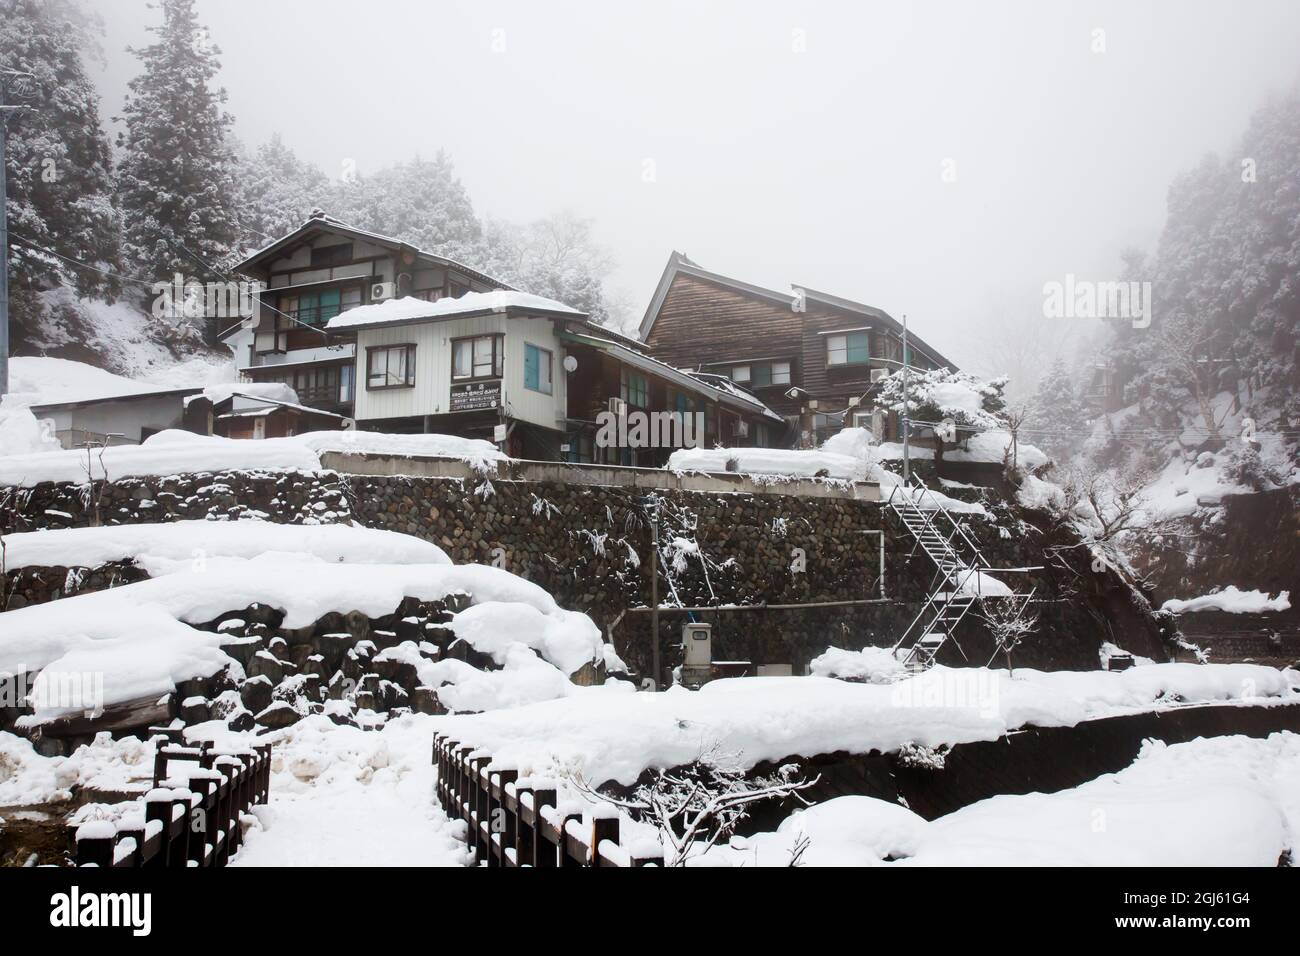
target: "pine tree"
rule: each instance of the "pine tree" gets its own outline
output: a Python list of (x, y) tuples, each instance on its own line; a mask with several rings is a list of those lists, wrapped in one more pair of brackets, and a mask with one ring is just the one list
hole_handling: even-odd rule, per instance
[(241, 244), (246, 251), (255, 250), (277, 239), (301, 225), (315, 208), (328, 208), (331, 191), (331, 185), (324, 173), (315, 166), (302, 160), (276, 135), (251, 154), (241, 158), (242, 171), (239, 177), (241, 187), (242, 231)]
[(561, 212), (521, 228), (502, 221), (492, 221), (487, 224), (478, 260), (484, 270), (523, 291), (548, 297), (585, 312), (598, 322), (608, 321), (610, 310), (602, 284), (613, 266), (610, 257), (596, 242), (592, 233), (592, 221)]
[(118, 179), (119, 197), (125, 223), (123, 253), (141, 275), (168, 280), (176, 272), (206, 281), (220, 278), (209, 265), (219, 269), (227, 266), (239, 240), (235, 159), (229, 134), (232, 118), (222, 107), (227, 93), (213, 83), (218, 70), (218, 50), (196, 18), (193, 0), (162, 0), (163, 23), (149, 30), (158, 38), (154, 44), (130, 50), (141, 60), (142, 72), (131, 81), (123, 113), (126, 129), (118, 140), (124, 151)]
[(1059, 462), (1068, 458), (1080, 448), (1087, 436), (1088, 410), (1063, 359), (1058, 356), (1040, 380), (1029, 410), (1029, 415), (1023, 433), (1026, 438), (1050, 453)]
[(19, 84), (20, 102), (31, 109), (14, 114), (8, 122), (6, 151), (8, 215), (12, 246), (9, 266), (15, 323), (21, 325), (33, 317), (36, 307), (34, 292), (65, 283), (82, 295), (111, 298), (118, 290), (113, 280), (103, 273), (46, 255), (40, 248), (113, 272), (117, 257), (118, 217), (112, 201), (111, 148), (100, 123), (98, 96), (82, 62), (83, 51), (94, 53), (102, 26), (69, 0), (0, 0), (0, 66), (33, 75)]
[(433, 161), (419, 159), (387, 167), (370, 177), (361, 177), (340, 187), (336, 204), (338, 218), (353, 225), (410, 243), (423, 251), (472, 262), (483, 233), (467, 191), (456, 175), (450, 158), (441, 150)]

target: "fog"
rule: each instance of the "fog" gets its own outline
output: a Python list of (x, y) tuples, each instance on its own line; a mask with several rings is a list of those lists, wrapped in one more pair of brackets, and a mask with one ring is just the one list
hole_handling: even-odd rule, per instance
[[(1113, 278), (1124, 246), (1153, 247), (1160, 233), (1168, 182), (1211, 149), (1230, 156), (1250, 114), (1273, 91), (1295, 83), (1300, 63), (1300, 3), (1283, 2), (951, 3), (432, 3), (415, 0), (199, 0), (200, 17), (223, 52), (221, 76), (241, 140), (254, 146), (278, 132), (296, 152), (336, 177), (351, 159), (363, 174), (396, 160), (448, 151), (481, 214), (521, 221), (564, 209), (592, 218), (618, 265), (610, 284), (639, 319), (671, 249), (682, 250), (706, 268), (784, 290), (792, 281), (907, 315), (915, 329), (959, 362), (988, 363), (980, 347), (1009, 315), (1041, 317), (1042, 285), (1067, 274)], [(108, 116), (113, 116), (138, 65), (123, 47), (149, 42), (144, 27), (159, 17), (141, 0), (118, 0), (99, 9), (106, 22), (105, 64), (96, 68)]]

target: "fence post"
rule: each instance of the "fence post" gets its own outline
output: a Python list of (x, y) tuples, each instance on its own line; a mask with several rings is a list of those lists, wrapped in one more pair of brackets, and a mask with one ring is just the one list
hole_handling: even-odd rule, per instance
[[(559, 867), (580, 867), (584, 865), (584, 861), (576, 859), (568, 852), (567, 841), (567, 825), (570, 820), (581, 820), (581, 813), (568, 813), (563, 816), (559, 829), (560, 839), (558, 847), (559, 853)], [(590, 865), (590, 858), (585, 862)]]
[(620, 824), (619, 819), (616, 815), (607, 817), (594, 817), (592, 822), (591, 865), (597, 867), (604, 865), (608, 866), (613, 864), (602, 864), (599, 849), (600, 843), (607, 840), (613, 842), (616, 846), (619, 842), (619, 836)]
[(535, 823), (531, 824), (525, 822), (523, 810), (526, 796), (531, 802), (535, 822), (536, 803), (531, 782), (516, 786), (516, 797), (517, 815), (515, 820), (516, 832), (515, 844), (516, 848), (516, 866), (534, 865), (536, 832)]
[(114, 860), (116, 837), (116, 827), (110, 820), (95, 820), (79, 825), (75, 835), (77, 851), (76, 855), (77, 867), (92, 865), (102, 868), (112, 868)]
[(505, 769), (498, 772), (499, 784), (501, 795), (500, 807), (504, 815), (500, 844), (502, 849), (502, 866), (506, 864), (506, 849), (514, 851), (515, 866), (521, 865), (517, 841), (519, 814), (518, 793), (516, 789), (513, 810), (508, 803), (506, 787), (518, 779), (518, 769)]
[(192, 806), (185, 821), (189, 834), (188, 860), (195, 861), (199, 867), (205, 866), (206, 849), (212, 817), (209, 807), (210, 801), (212, 781), (206, 778), (191, 778), (189, 788), (199, 796), (198, 804)]
[[(172, 790), (172, 801), (168, 804), (166, 826), (168, 857), (165, 865), (172, 867), (186, 867), (189, 855), (190, 836), (191, 790)], [(176, 808), (180, 808), (179, 831), (173, 837), (173, 831), (177, 824)]]
[(543, 815), (545, 809), (557, 805), (557, 791), (551, 786), (534, 790), (535, 817), (537, 830), (535, 834), (533, 864), (537, 868), (553, 868), (557, 866), (557, 850), (543, 834), (545, 823)]
[(146, 795), (145, 804), (146, 836), (150, 828), (150, 824), (156, 822), (161, 823), (158, 850), (152, 857), (142, 858), (141, 866), (146, 867), (158, 867), (167, 865), (171, 836), (169, 827), (171, 810), (171, 791), (155, 788)]

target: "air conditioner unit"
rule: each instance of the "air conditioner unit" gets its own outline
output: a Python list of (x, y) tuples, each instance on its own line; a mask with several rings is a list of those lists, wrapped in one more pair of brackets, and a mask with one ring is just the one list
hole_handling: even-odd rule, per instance
[(379, 282), (371, 285), (370, 290), (370, 300), (373, 302), (385, 301), (394, 297), (396, 292), (394, 282)]
[(889, 373), (887, 369), (880, 368), (870, 370), (870, 380), (872, 384), (877, 383), (885, 379)]
[(609, 398), (608, 411), (618, 417), (626, 416), (627, 407), (626, 402), (622, 399), (618, 397)]

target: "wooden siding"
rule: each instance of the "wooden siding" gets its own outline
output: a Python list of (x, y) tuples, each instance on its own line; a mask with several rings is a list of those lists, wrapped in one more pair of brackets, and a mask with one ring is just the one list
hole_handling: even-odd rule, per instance
[[(678, 274), (669, 289), (647, 342), (655, 357), (677, 367), (721, 371), (710, 367), (713, 363), (765, 359), (787, 360), (791, 362), (791, 385), (802, 385), (803, 348), (800, 315), (792, 311), (792, 303), (784, 304), (764, 298), (752, 297), (693, 276)], [(798, 414), (799, 403), (786, 398), (784, 393), (790, 386), (784, 385), (761, 389), (756, 394), (779, 414)]]
[[(817, 302), (807, 302), (805, 312), (793, 311), (793, 296), (789, 304), (722, 286), (696, 276), (676, 274), (646, 342), (656, 357), (676, 366), (723, 372), (716, 364), (766, 360), (787, 360), (791, 361), (791, 385), (798, 386), (825, 406), (821, 410), (841, 410), (850, 397), (862, 396), (869, 388), (872, 368), (893, 367), (877, 358), (886, 354), (884, 323), (867, 316)], [(826, 358), (826, 331), (871, 327), (871, 363), (829, 368)], [(786, 398), (788, 385), (760, 388), (754, 392), (780, 415), (798, 415), (805, 401)]]

